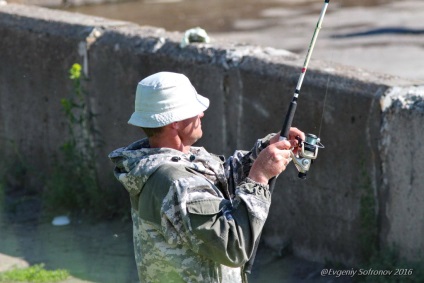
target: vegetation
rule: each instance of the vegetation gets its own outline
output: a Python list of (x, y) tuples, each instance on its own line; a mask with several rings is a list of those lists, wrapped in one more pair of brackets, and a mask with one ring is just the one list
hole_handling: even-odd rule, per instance
[(14, 269), (0, 273), (0, 282), (32, 282), (36, 283), (41, 282), (58, 282), (67, 279), (69, 275), (68, 271), (62, 269), (54, 270), (48, 270), (44, 269), (44, 264), (38, 264), (30, 267), (18, 269)]
[[(52, 214), (83, 214), (92, 218), (104, 218), (119, 217), (129, 219), (129, 203), (124, 190), (115, 190), (108, 188), (102, 188), (100, 184), (96, 166), (97, 154), (103, 143), (100, 133), (95, 126), (96, 115), (91, 111), (89, 95), (85, 88), (90, 81), (83, 75), (81, 65), (73, 64), (69, 71), (69, 77), (73, 86), (72, 91), (68, 96), (61, 99), (62, 112), (65, 118), (67, 131), (64, 142), (58, 146), (58, 150), (53, 150), (54, 154), (50, 156), (53, 160), (50, 172), (37, 170), (39, 168), (33, 168), (20, 151), (16, 141), (8, 138), (3, 138), (8, 144), (9, 151), (0, 151), (3, 158), (0, 164), (0, 200), (5, 204), (4, 209), (9, 212), (14, 212), (16, 207), (30, 198), (37, 198), (44, 208), (43, 213)], [(25, 182), (31, 178), (31, 185)], [(32, 183), (44, 185), (35, 187)]]
[(125, 205), (118, 208), (118, 203), (116, 195), (113, 191), (102, 189), (98, 179), (96, 167), (96, 147), (100, 147), (102, 143), (99, 132), (94, 125), (94, 118), (97, 116), (90, 110), (88, 95), (83, 86), (87, 81), (82, 74), (81, 65), (74, 63), (69, 72), (69, 77), (73, 83), (73, 92), (70, 97), (61, 99), (62, 108), (67, 122), (68, 138), (60, 148), (60, 154), (56, 159), (53, 174), (47, 178), (46, 187), (43, 198), (48, 209), (57, 213), (77, 212), (87, 214), (96, 217), (101, 217), (110, 216), (122, 213), (122, 207), (127, 208)]
[[(385, 248), (381, 249), (378, 237), (377, 209), (376, 199), (370, 177), (365, 168), (364, 161), (361, 161), (361, 188), (360, 209), (359, 213), (360, 221), (360, 242), (362, 259), (362, 263), (357, 270), (362, 270), (363, 274), (355, 277), (355, 282), (376, 283), (397, 283), (420, 282), (424, 282), (424, 261), (413, 262), (402, 259), (396, 247)], [(383, 271), (392, 272), (391, 275), (375, 275), (371, 272), (381, 272)]]

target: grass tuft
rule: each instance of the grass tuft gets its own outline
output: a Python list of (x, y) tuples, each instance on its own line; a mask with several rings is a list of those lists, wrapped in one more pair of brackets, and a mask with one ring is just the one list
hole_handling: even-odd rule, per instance
[(44, 264), (39, 264), (24, 268), (18, 268), (0, 273), (0, 282), (32, 282), (36, 283), (51, 282), (58, 282), (67, 279), (69, 275), (68, 271), (62, 269), (54, 270), (48, 270), (44, 269)]

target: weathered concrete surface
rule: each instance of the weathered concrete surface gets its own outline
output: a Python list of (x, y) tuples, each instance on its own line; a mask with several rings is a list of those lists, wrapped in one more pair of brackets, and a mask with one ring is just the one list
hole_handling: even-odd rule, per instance
[[(0, 41), (0, 145), (6, 160), (17, 151), (33, 170), (23, 177), (27, 185), (42, 186), (40, 175), (47, 175), (51, 170), (53, 159), (66, 138), (65, 120), (59, 101), (73, 90), (67, 71), (74, 62), (83, 63), (90, 79), (86, 84), (92, 109), (96, 115), (96, 123), (105, 144), (98, 148), (98, 171), (105, 188), (122, 189), (111, 175), (112, 166), (106, 156), (111, 150), (125, 145), (142, 136), (140, 131), (126, 124), (133, 108), (135, 86), (141, 78), (161, 70), (182, 72), (190, 78), (198, 91), (211, 99), (211, 105), (204, 119), (204, 138), (199, 142), (212, 152), (230, 154), (234, 148), (249, 149), (257, 138), (279, 130), (298, 77), (304, 59), (284, 51), (275, 49), (234, 45), (222, 42), (211, 45), (194, 45), (184, 49), (178, 47), (182, 35), (155, 28), (39, 8), (11, 4), (0, 6), (0, 37), (8, 40)], [(272, 210), (263, 235), (264, 242), (277, 249), (291, 244), (296, 255), (319, 261), (330, 260), (351, 264), (359, 262), (367, 246), (363, 243), (374, 229), (383, 245), (398, 244), (405, 256), (422, 254), (424, 248), (422, 215), (423, 199), (422, 183), (424, 177), (415, 173), (411, 175), (409, 168), (420, 169), (424, 163), (419, 146), (411, 147), (408, 143), (420, 140), (423, 115), (422, 107), (399, 108), (401, 115), (393, 114), (397, 100), (387, 100), (386, 96), (403, 98), (402, 92), (412, 86), (407, 80), (314, 60), (316, 67), (309, 70), (303, 85), (294, 124), (305, 131), (320, 134), (326, 149), (321, 151), (306, 181), (299, 181), (293, 166), (279, 177), (273, 199)], [(405, 187), (405, 175), (414, 177), (413, 185)], [(376, 220), (371, 228), (363, 220), (367, 215)], [(412, 97), (418, 106), (422, 101), (422, 95)], [(403, 122), (410, 117), (414, 119), (406, 128)], [(373, 199), (371, 203), (363, 202), (367, 197)], [(404, 154), (391, 155), (394, 150)], [(408, 156), (415, 156), (412, 163)]]
[(423, 126), (424, 110), (424, 87), (395, 88), (388, 90), (381, 102), (383, 113), (381, 149), (383, 178), (383, 183), (379, 192), (381, 201), (380, 213), (381, 217), (381, 238), (386, 245), (395, 243), (399, 245), (401, 254), (406, 257), (417, 259), (423, 259), (424, 233), (424, 186), (422, 172), (424, 172), (424, 150), (422, 143), (424, 136)]

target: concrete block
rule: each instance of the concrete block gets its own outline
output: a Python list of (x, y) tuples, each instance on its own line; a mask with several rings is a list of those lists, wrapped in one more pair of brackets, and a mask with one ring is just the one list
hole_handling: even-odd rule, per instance
[(394, 245), (398, 247), (400, 254), (404, 257), (415, 260), (423, 259), (424, 252), (424, 177), (422, 173), (424, 169), (424, 150), (422, 143), (424, 136), (423, 126), (424, 122), (424, 86), (412, 86), (410, 87), (397, 87), (389, 89), (381, 99), (381, 105), (383, 113), (382, 133), (383, 137), (380, 143), (382, 162), (383, 178), (380, 192), (380, 214), (382, 227), (380, 235), (383, 245), (387, 247)]

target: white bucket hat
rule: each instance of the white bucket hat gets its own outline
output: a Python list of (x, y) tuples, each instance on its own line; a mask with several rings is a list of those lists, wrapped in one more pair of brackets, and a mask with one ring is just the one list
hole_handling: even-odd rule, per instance
[(128, 122), (131, 125), (148, 128), (155, 128), (164, 126), (174, 122), (184, 120), (195, 116), (206, 110), (209, 106), (209, 99), (198, 94), (186, 76), (182, 74), (167, 72), (159, 72), (148, 77), (139, 82), (136, 92), (135, 105), (135, 111)]

